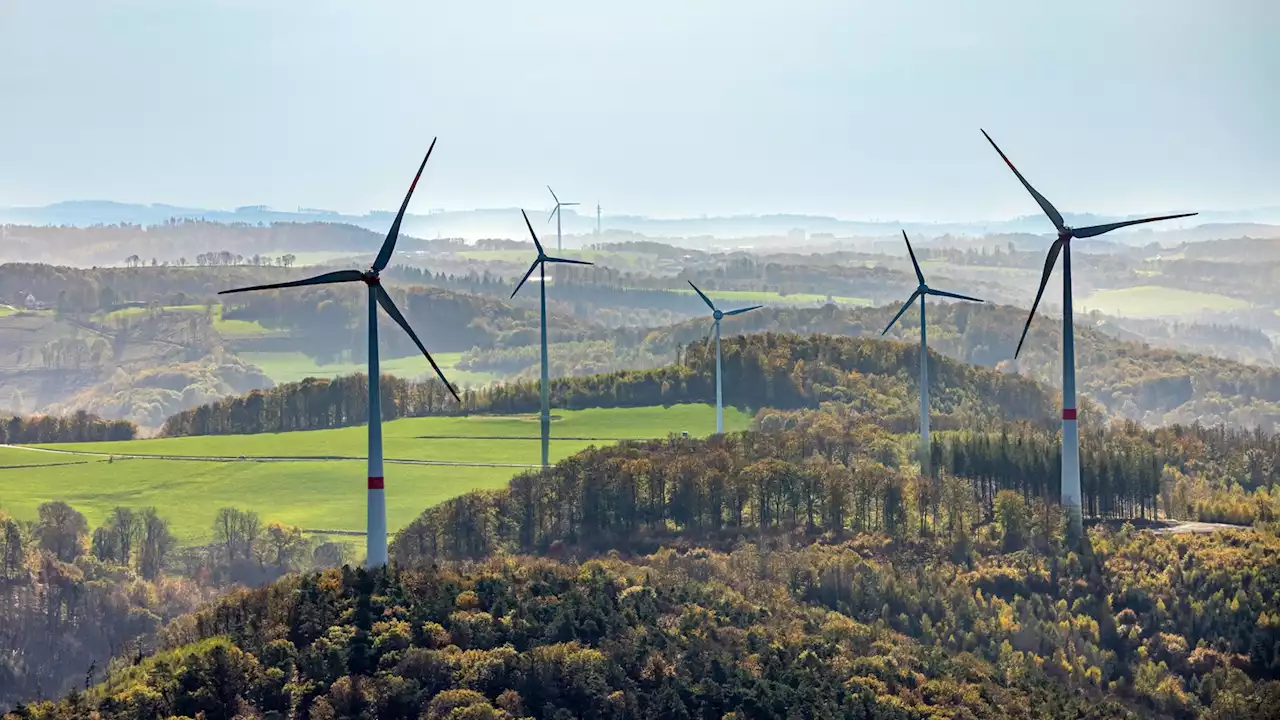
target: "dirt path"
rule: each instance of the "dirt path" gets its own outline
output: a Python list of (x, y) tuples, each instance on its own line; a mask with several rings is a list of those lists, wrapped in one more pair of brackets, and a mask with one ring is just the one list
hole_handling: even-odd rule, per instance
[(1249, 530), (1253, 526), (1193, 521), (1169, 521), (1171, 525), (1151, 530), (1155, 534), (1176, 534), (1195, 533), (1200, 534), (1217, 532), (1227, 530)]

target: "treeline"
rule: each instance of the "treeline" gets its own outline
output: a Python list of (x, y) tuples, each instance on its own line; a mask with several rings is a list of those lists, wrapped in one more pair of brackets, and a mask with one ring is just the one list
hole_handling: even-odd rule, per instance
[[(780, 416), (771, 410), (759, 422), (768, 432), (752, 431), (703, 440), (672, 438), (589, 450), (541, 472), (528, 472), (513, 479), (506, 490), (476, 491), (431, 507), (398, 534), (391, 550), (402, 563), (432, 559), (479, 559), (496, 553), (545, 552), (559, 544), (596, 550), (635, 547), (640, 542), (658, 542), (674, 533), (710, 541), (747, 534), (835, 535), (873, 531), (896, 537), (962, 539), (982, 524), (1008, 520), (1007, 514), (1018, 508), (1018, 525), (1045, 539), (1059, 535), (1060, 451), (1057, 435), (1028, 423), (1013, 423), (988, 431), (941, 432), (932, 448), (939, 479), (922, 477), (907, 459), (913, 442), (853, 416), (812, 411)], [(1207, 518), (1199, 514), (1212, 504), (1195, 505), (1179, 503), (1177, 482), (1188, 481), (1200, 487), (1214, 487), (1208, 503), (1220, 503), (1238, 492), (1222, 485), (1238, 455), (1219, 457), (1205, 444), (1188, 443), (1184, 440), (1215, 432), (1188, 428), (1149, 434), (1133, 424), (1087, 433), (1082, 438), (1083, 513), (1089, 518), (1154, 520), (1165, 517), (1270, 523), (1280, 516), (1280, 495), (1267, 486), (1251, 488), (1245, 507), (1238, 517)], [(1010, 491), (1020, 505), (1005, 504), (1002, 520), (999, 501), (1001, 491)], [(1254, 457), (1256, 447), (1239, 454)]]
[(934, 545), (904, 546), (875, 535), (830, 545), (775, 543), (766, 551), (746, 543), (727, 553), (694, 547), (572, 564), (531, 557), (506, 557), (475, 564), (395, 568), (374, 573), (350, 569), (284, 579), (273, 587), (233, 594), (166, 628), (166, 649), (61, 702), (27, 706), (15, 716), (45, 720), (79, 717), (381, 717), (539, 719), (582, 717), (657, 718), (830, 717), (895, 720), (943, 717), (1125, 720), (1151, 716), (1217, 720), (1274, 717), (1280, 712), (1277, 654), (1280, 632), (1269, 598), (1280, 591), (1279, 544), (1274, 536), (1158, 537), (1126, 529), (1094, 533), (1084, 554), (1067, 553), (1058, 547), (1006, 554), (982, 539), (956, 556)]
[(115, 267), (80, 268), (34, 263), (0, 263), (0, 301), (22, 307), (28, 293), (38, 301), (65, 313), (84, 314), (107, 312), (126, 305), (149, 304), (180, 306), (216, 302), (219, 291), (234, 287), (299, 279), (306, 276), (311, 270), (247, 266), (221, 267), (208, 266)]
[[(831, 402), (899, 426), (914, 412), (913, 388), (919, 356), (918, 347), (879, 341), (821, 336), (807, 337), (768, 334), (726, 339), (722, 344), (725, 403), (742, 408), (815, 408)], [(367, 379), (356, 376), (329, 381), (312, 379), (206, 405), (172, 416), (164, 425), (164, 435), (239, 434), (353, 425), (367, 420)], [(572, 409), (591, 407), (631, 407), (714, 401), (714, 360), (699, 347), (686, 352), (685, 363), (644, 371), (625, 371), (593, 376), (552, 380), (550, 391), (553, 407)], [(1053, 415), (1049, 393), (1028, 379), (963, 365), (932, 356), (930, 375), (933, 409), (941, 416), (1043, 420)], [(383, 419), (440, 414), (489, 412), (506, 414), (531, 412), (540, 407), (537, 382), (518, 382), (462, 391), (462, 405), (444, 399), (444, 388), (436, 380), (419, 383), (386, 377), (383, 386)]]
[(220, 509), (211, 528), (212, 541), (208, 546), (180, 547), (166, 519), (154, 508), (117, 507), (92, 532), (85, 516), (64, 502), (42, 503), (33, 522), (18, 520), (0, 509), (0, 649), (0, 711), (17, 703), (64, 693), (83, 682), (90, 684), (113, 668), (129, 667), (145, 649), (154, 647), (154, 636), (164, 623), (192, 610), (228, 586), (266, 584), (289, 572), (339, 566), (349, 559), (347, 545), (304, 537), (300, 528), (261, 520), (257, 514), (229, 507)]
[(62, 417), (49, 415), (26, 417), (13, 416), (7, 419), (0, 418), (0, 444), (22, 444), (117, 441), (134, 439), (137, 433), (137, 426), (128, 420), (105, 420), (82, 410)]
[[(1280, 428), (1280, 370), (1212, 357), (1119, 340), (1087, 324), (1078, 323), (1075, 330), (1078, 363), (1077, 381), (1080, 394), (1098, 404), (1110, 416), (1132, 420), (1153, 427), (1181, 424), (1229, 425), (1247, 428), (1258, 427), (1270, 432)], [(1052, 388), (1061, 382), (1060, 324), (1047, 319), (1034, 322), (1019, 359), (1012, 358), (1027, 313), (1024, 308), (968, 303), (940, 303), (928, 313), (930, 351), (960, 362), (1026, 375)], [(878, 338), (900, 305), (896, 303), (879, 307), (847, 309), (830, 305), (820, 308), (767, 308), (733, 318), (732, 334), (788, 333)], [(616, 340), (621, 346), (642, 345), (651, 353), (672, 352), (706, 334), (706, 324), (698, 319), (672, 326), (647, 330), (621, 328), (590, 334), (589, 340)], [(918, 343), (918, 321), (912, 308), (888, 334), (889, 338)]]

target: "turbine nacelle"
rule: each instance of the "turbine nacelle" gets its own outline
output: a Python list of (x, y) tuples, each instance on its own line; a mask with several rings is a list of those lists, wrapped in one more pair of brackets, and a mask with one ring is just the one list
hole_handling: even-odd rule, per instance
[(716, 321), (720, 321), (724, 317), (724, 313), (720, 310), (716, 309), (713, 313), (713, 317)]
[(240, 288), (218, 292), (219, 295), (245, 292), (317, 285), (362, 282), (372, 290), (370, 302), (380, 307), (397, 324), (402, 328), (426, 358), (439, 378), (459, 403), (460, 397), (393, 301), (389, 293), (381, 285), (379, 273), (388, 266), (397, 241), (401, 225), (409, 203), (436, 142), (434, 138), (419, 167), (382, 246), (375, 260), (366, 271), (351, 269), (334, 271), (301, 280)]
[(905, 231), (902, 231), (916, 277), (919, 283), (917, 288), (904, 304), (882, 332), (882, 336), (886, 334), (917, 298), (921, 298), (922, 308), (925, 295), (932, 295), (976, 302), (985, 302), (981, 299), (944, 291), (936, 290), (928, 286)]
[(1050, 275), (1063, 249), (1067, 247), (1072, 239), (1095, 237), (1125, 227), (1153, 222), (1194, 216), (1199, 213), (1186, 213), (1129, 220), (1105, 224), (1075, 228), (1066, 225), (1061, 214), (1052, 203), (1034, 188), (1023, 176), (985, 130), (981, 130), (984, 136), (1058, 230), (1058, 236), (1049, 249), (1038, 290), (1015, 353), (1015, 358), (1018, 356), (1045, 289)]
[(584, 265), (594, 265), (590, 262), (556, 257), (547, 255), (536, 234), (523, 208), (522, 215), (538, 253), (536, 258), (511, 294), (512, 299), (529, 279), (533, 272), (549, 263), (554, 263)]

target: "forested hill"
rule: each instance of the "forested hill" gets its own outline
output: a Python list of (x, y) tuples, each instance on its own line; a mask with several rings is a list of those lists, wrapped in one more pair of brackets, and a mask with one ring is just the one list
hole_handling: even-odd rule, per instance
[[(1110, 414), (1153, 427), (1196, 422), (1273, 429), (1280, 427), (1280, 370), (1123, 341), (1088, 326), (1088, 316), (1079, 316), (1076, 325), (1077, 384), (1080, 392)], [(1035, 319), (1019, 359), (1012, 358), (1026, 318), (1026, 309), (1008, 306), (934, 302), (928, 311), (930, 350), (962, 362), (1025, 375), (1056, 388), (1061, 386), (1061, 318), (1042, 314)], [(822, 308), (769, 308), (724, 320), (725, 335), (762, 332), (811, 333), (877, 338), (899, 307), (843, 309), (830, 305)], [(694, 320), (666, 328), (643, 331), (628, 329), (600, 332), (589, 339), (613, 343), (620, 355), (628, 348), (644, 347), (651, 357), (663, 358), (679, 347), (706, 336), (706, 321)], [(911, 308), (887, 336), (918, 343), (919, 311)], [(486, 365), (474, 362), (469, 366), (480, 371)]]
[(1280, 630), (1265, 599), (1280, 590), (1280, 548), (1274, 536), (1244, 533), (1221, 537), (1160, 537), (1126, 531), (1094, 534), (1092, 551), (1083, 558), (1057, 549), (1002, 554), (983, 541), (949, 556), (931, 547), (904, 548), (881, 536), (760, 553), (748, 544), (726, 553), (697, 548), (575, 563), (518, 556), (465, 565), (437, 565), (370, 572), (348, 568), (286, 578), (266, 588), (238, 592), (168, 626), (160, 653), (115, 664), (107, 681), (67, 698), (23, 707), (8, 719), (235, 717), (488, 719), (647, 718), (849, 718), (859, 720), (923, 720), (942, 717), (1004, 719), (1271, 718), (1280, 713), (1274, 649)]
[[(869, 418), (889, 428), (908, 430), (918, 423), (917, 396), (918, 347), (895, 342), (824, 336), (803, 337), (770, 333), (723, 340), (724, 402), (737, 407), (798, 409), (832, 405)], [(165, 436), (273, 432), (359, 424), (367, 420), (366, 381), (361, 375), (337, 380), (309, 380), (201, 406), (171, 417), (163, 427)], [(941, 428), (1001, 418), (1048, 422), (1055, 416), (1051, 393), (1032, 380), (931, 356), (930, 379), (933, 411)], [(714, 401), (714, 359), (690, 348), (682, 364), (653, 369), (554, 380), (550, 391), (554, 408), (627, 407)], [(441, 413), (476, 412), (525, 413), (540, 407), (537, 382), (519, 382), (463, 391), (461, 407), (446, 399), (438, 382), (415, 383), (392, 378), (383, 384), (383, 419)]]

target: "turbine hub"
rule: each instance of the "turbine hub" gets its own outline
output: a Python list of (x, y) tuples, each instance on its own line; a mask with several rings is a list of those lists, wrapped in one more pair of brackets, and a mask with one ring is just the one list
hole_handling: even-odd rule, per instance
[(1072, 239), (1073, 235), (1073, 229), (1070, 227), (1066, 227), (1059, 232), (1059, 237), (1064, 243)]
[(713, 316), (716, 321), (720, 320), (724, 317), (723, 312), (718, 309), (714, 311)]
[(380, 278), (378, 272), (371, 270), (365, 272), (361, 280), (370, 287), (380, 285)]

